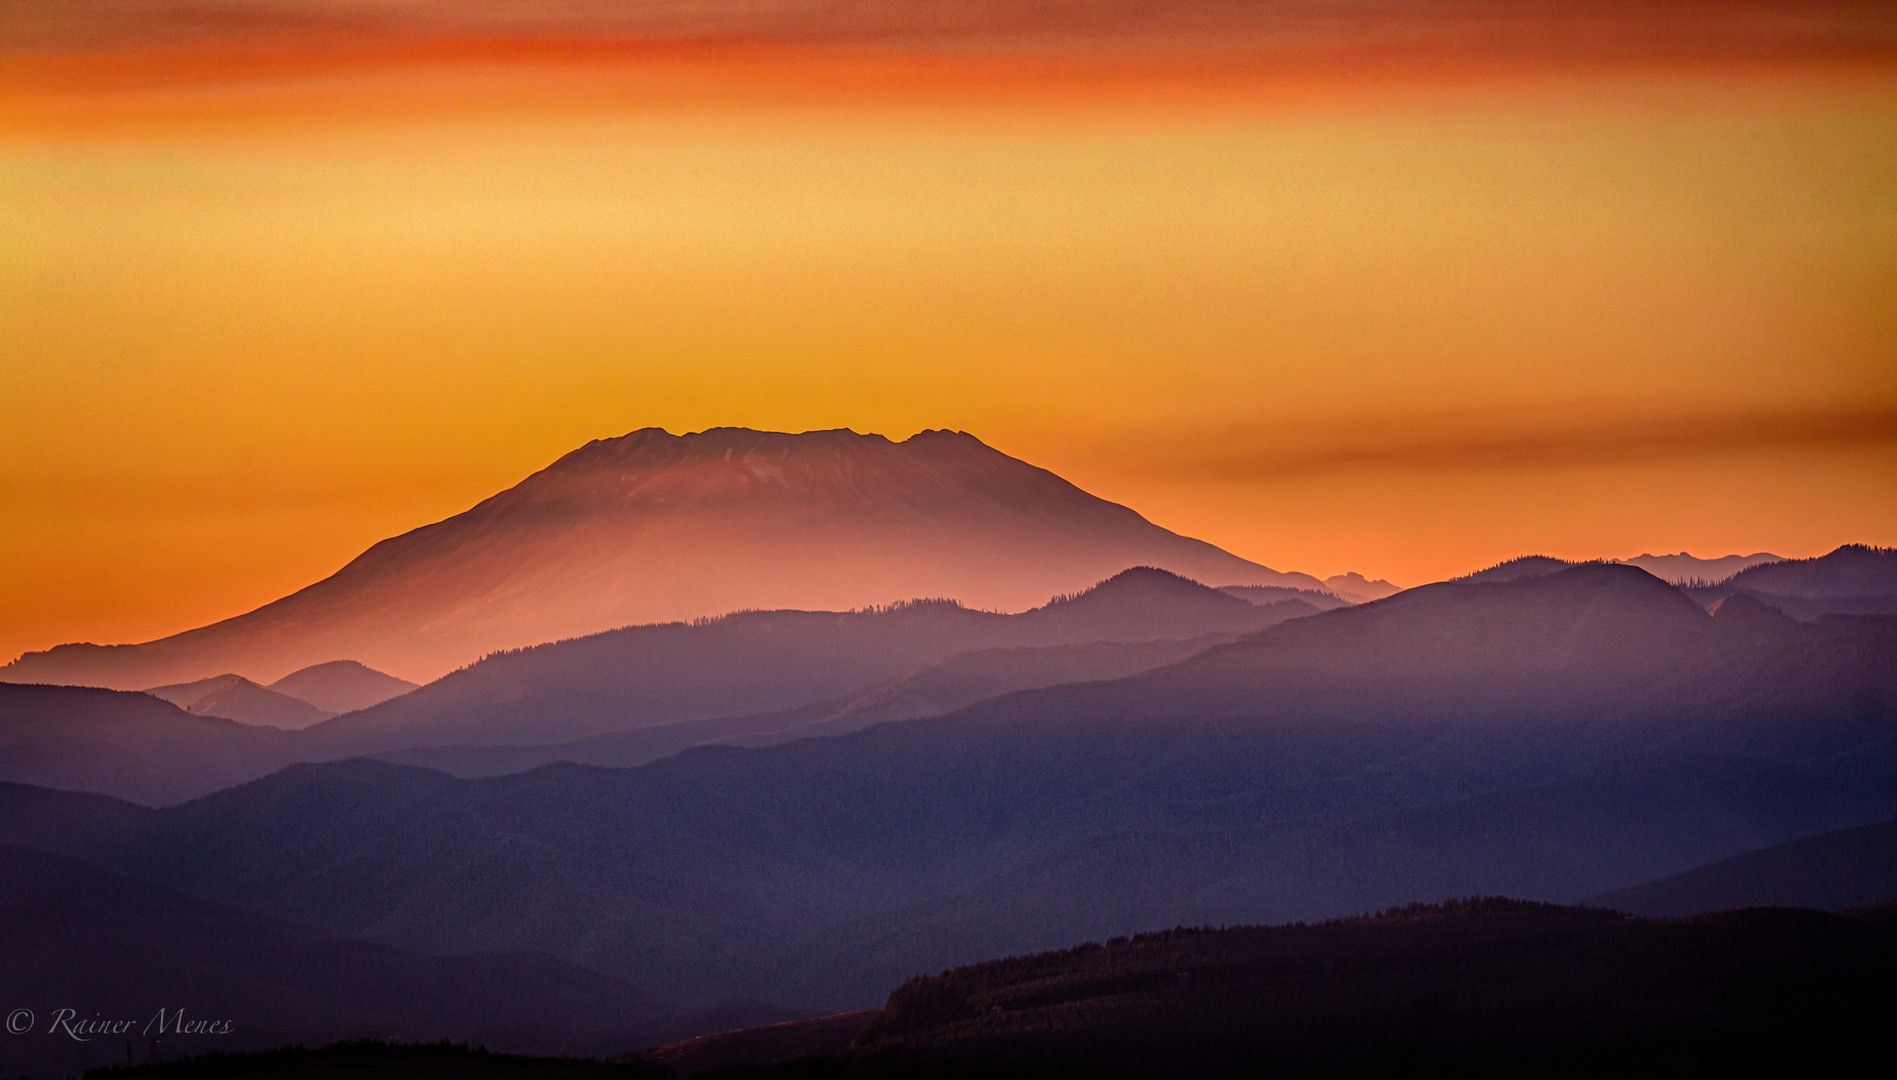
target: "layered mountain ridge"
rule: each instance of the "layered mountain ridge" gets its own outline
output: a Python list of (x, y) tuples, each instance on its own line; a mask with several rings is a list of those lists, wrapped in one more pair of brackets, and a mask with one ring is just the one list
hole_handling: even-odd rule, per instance
[[(823, 1011), (868, 1007), (903, 977), (970, 961), (1162, 926), (1317, 919), (1417, 900), (1485, 894), (1571, 902), (1814, 833), (1890, 820), (1897, 739), (1887, 703), (1897, 699), (1897, 622), (1877, 617), (1799, 622), (1743, 598), (1708, 614), (1681, 591), (1632, 566), (1588, 565), (1518, 582), (1426, 585), (1387, 600), (1288, 620), (1130, 677), (1009, 692), (945, 714), (763, 748), (701, 747), (630, 769), (559, 764), (475, 781), (369, 760), (299, 765), (186, 804), (156, 810), (13, 784), (0, 785), (0, 840), (42, 848), (198, 897), (338, 934), (423, 952), (540, 950), (686, 1008), (746, 997)], [(125, 708), (138, 702), (202, 723), (146, 696), (67, 690)]]
[[(749, 611), (706, 620), (635, 626), (491, 655), (420, 689), (291, 732), (229, 720), (270, 720), (265, 710), (289, 707), (326, 715), (277, 691), (293, 687), (328, 701), (384, 698), (405, 684), (348, 661), (309, 668), (265, 688), (232, 675), (135, 694), (74, 687), (0, 684), (0, 779), (106, 792), (150, 803), (190, 798), (289, 764), (366, 754), (431, 764), (468, 776), (517, 771), (550, 761), (632, 765), (703, 743), (777, 741), (943, 712), (1006, 691), (1128, 674), (1177, 660), (1237, 635), (1314, 613), (1313, 605), (1294, 599), (1256, 604), (1154, 568), (1132, 568), (1085, 591), (1018, 614), (974, 610), (943, 599), (849, 612)], [(218, 709), (247, 702), (261, 707), (256, 714), (233, 708), (225, 720)]]

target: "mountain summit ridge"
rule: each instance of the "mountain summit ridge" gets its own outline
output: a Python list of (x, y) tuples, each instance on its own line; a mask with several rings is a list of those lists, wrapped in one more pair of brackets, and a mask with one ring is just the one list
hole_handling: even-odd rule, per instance
[(346, 655), (410, 681), (426, 681), (492, 652), (637, 624), (684, 620), (746, 609), (846, 610), (924, 596), (951, 597), (971, 607), (1019, 611), (1056, 594), (1077, 591), (1132, 566), (1154, 566), (1206, 583), (1323, 587), (1309, 575), (1281, 573), (1155, 525), (1130, 508), (1089, 494), (1053, 473), (997, 451), (967, 433), (931, 429), (901, 441), (842, 429), (794, 434), (725, 427), (681, 435), (645, 427), (617, 438), (591, 441), (458, 515), (379, 541), (331, 576), (251, 612), (153, 642), (119, 646), (67, 645), (25, 655), (0, 670), (0, 679), (131, 688), (188, 681), (228, 671), (264, 683), (306, 666)]

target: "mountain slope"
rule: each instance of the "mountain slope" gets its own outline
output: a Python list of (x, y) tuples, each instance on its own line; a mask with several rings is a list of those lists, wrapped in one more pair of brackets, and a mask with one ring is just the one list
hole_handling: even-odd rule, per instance
[(295, 733), (250, 725), (218, 717), (194, 715), (150, 695), (81, 687), (0, 684), (0, 780), (80, 791), (107, 792), (150, 805), (175, 802), (261, 775), (295, 759)]
[(1540, 555), (1527, 555), (1510, 559), (1476, 572), (1451, 579), (1463, 583), (1500, 583), (1548, 575), (1578, 564), (1552, 557)]
[(1851, 544), (1817, 558), (1782, 560), (1749, 568), (1716, 585), (1692, 588), (1691, 593), (1698, 601), (1709, 604), (1736, 594), (1748, 596), (1797, 619), (1814, 619), (1829, 615), (1874, 615), (1897, 614), (1897, 549)]
[(1860, 597), (1897, 597), (1897, 548), (1882, 548), (1850, 543), (1818, 558), (1786, 560), (1746, 569), (1724, 583), (1734, 589), (1775, 596), (1814, 600)]
[(270, 684), (269, 689), (307, 702), (332, 715), (370, 707), (417, 688), (417, 684), (390, 676), (352, 660), (336, 660), (303, 668)]
[(54, 1075), (123, 1062), (128, 1035), (84, 1041), (39, 1036), (61, 1008), (83, 1007), (81, 1018), (136, 1019), (130, 1038), (142, 1060), (149, 1045), (142, 1028), (161, 1009), (186, 1010), (187, 1020), (231, 1020), (228, 1035), (166, 1035), (165, 1054), (274, 1047), (292, 1041), (395, 1036), (407, 1041), (462, 1040), (517, 1050), (585, 1049), (598, 1054), (623, 1050), (659, 1011), (619, 981), (545, 956), (482, 954), (438, 958), (360, 941), (340, 940), (121, 876), (51, 853), (0, 844), (0, 994), (14, 1008), (31, 1009), (40, 1019), (32, 1038), (10, 1036), (0, 1043), (0, 1065), (10, 1075)]
[(154, 642), (125, 646), (68, 645), (23, 656), (0, 671), (7, 680), (135, 687), (186, 681), (229, 670), (263, 681), (343, 655), (421, 682), (490, 653), (628, 625), (705, 617), (742, 609), (840, 610), (923, 597), (950, 597), (972, 607), (1015, 611), (1137, 565), (1157, 566), (1211, 584), (1321, 585), (1306, 575), (1281, 574), (1157, 527), (1126, 507), (1098, 499), (1047, 471), (997, 452), (967, 434), (929, 430), (900, 443), (843, 430), (787, 435), (724, 427), (681, 437), (652, 428), (589, 444), (462, 514), (377, 544), (332, 576), (256, 611)]
[(1655, 881), (1594, 896), (1590, 903), (1650, 917), (1676, 917), (1729, 908), (1774, 905), (1836, 910), (1897, 898), (1897, 822), (1824, 833), (1747, 853)]

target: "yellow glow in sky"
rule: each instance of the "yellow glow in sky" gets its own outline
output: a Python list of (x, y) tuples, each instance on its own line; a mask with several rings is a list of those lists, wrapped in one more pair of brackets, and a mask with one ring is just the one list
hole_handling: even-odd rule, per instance
[(966, 430), (1175, 528), (1280, 569), (1362, 572), (1412, 584), (1533, 550), (1577, 558), (1653, 551), (1818, 553), (1844, 541), (1897, 542), (1897, 92), (1876, 84), (1742, 86), (1626, 78), (1506, 95), (1472, 93), (1267, 110), (1034, 113), (918, 107), (690, 106), (136, 136), (13, 133), (0, 151), (0, 655), (68, 640), (139, 640), (236, 613), (326, 575), (376, 539), (458, 511), (585, 441), (645, 426)]

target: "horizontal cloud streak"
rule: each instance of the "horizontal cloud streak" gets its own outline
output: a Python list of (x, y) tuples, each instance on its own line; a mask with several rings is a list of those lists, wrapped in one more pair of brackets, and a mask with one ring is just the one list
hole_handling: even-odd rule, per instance
[(277, 121), (377, 123), (440, 115), (612, 113), (657, 107), (912, 104), (1035, 112), (1051, 108), (1276, 109), (1558, 80), (1649, 75), (1887, 83), (1897, 72), (1897, 8), (1858, 0), (1646, 0), (1410, 0), (1170, 0), (1067, 0), (1030, 4), (1004, 0), (643, 0), (453, 2), (448, 0), (16, 0), (0, 9), (0, 131), (44, 135), (268, 128)]
[(917, 47), (1085, 48), (1114, 46), (1260, 48), (1283, 54), (1372, 50), (1420, 55), (1475, 51), (1526, 54), (1718, 54), (1887, 50), (1897, 43), (1897, 19), (1886, 4), (1851, 0), (1562, 0), (1529, 4), (1513, 0), (1167, 0), (1046, 0), (1032, 4), (1009, 0), (624, 0), (274, 0), (15, 0), (7, 6), (4, 38), (16, 48), (90, 48), (128, 43), (253, 37), (272, 34), (592, 36), (651, 40), (845, 42)]
[(1251, 0), (1060, 0), (1030, 4), (1006, 0), (676, 0), (543, 2), (532, 0), (186, 0), (13, 0), (0, 15), (0, 58), (44, 61), (97, 55), (122, 66), (136, 53), (170, 52), (179, 69), (213, 80), (306, 73), (313, 62), (348, 72), (369, 59), (389, 63), (641, 63), (655, 48), (760, 46), (805, 53), (811, 63), (834, 62), (838, 48), (893, 58), (930, 56), (973, 62), (1003, 56), (1042, 61), (1146, 61), (1268, 78), (1315, 70), (1348, 79), (1391, 67), (1436, 77), (1467, 75), (1466, 65), (1589, 67), (1814, 63), (1886, 66), (1897, 60), (1897, 14), (1889, 5), (1852, 0), (1556, 0), (1528, 5), (1511, 0), (1340, 0), (1268, 3)]
[(1108, 451), (1104, 456), (1128, 473), (1237, 481), (1252, 481), (1360, 471), (1476, 472), (1613, 465), (1776, 451), (1897, 448), (1897, 407), (1738, 413), (1724, 415), (1586, 418), (1569, 414), (1488, 412), (1445, 417), (1369, 420), (1327, 429), (1264, 426), (1160, 435), (1141, 445), (1138, 455)]

